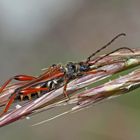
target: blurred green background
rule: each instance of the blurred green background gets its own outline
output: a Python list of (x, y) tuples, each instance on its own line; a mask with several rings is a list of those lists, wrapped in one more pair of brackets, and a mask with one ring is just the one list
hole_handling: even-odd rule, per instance
[[(17, 74), (25, 74), (38, 75), (43, 67), (47, 67), (54, 63), (66, 63), (69, 61), (79, 61), (87, 58), (87, 56), (105, 44), (117, 34), (121, 32), (127, 33), (127, 37), (118, 40), (102, 53), (108, 52), (117, 48), (125, 46), (135, 48), (140, 46), (139, 36), (140, 36), (140, 0), (81, 0), (5, 0), (1, 0), (0, 3), (0, 74), (1, 84), (10, 77)], [(140, 140), (140, 95), (138, 94), (140, 90), (135, 90), (134, 94), (130, 94), (113, 99), (77, 113), (62, 117), (40, 126), (35, 127), (31, 127), (31, 125), (37, 122), (51, 117), (68, 109), (65, 107), (58, 108), (45, 112), (33, 117), (29, 120), (22, 120), (0, 129), (0, 140), (26, 140), (30, 139), (37, 140), (73, 140), (94, 140)]]

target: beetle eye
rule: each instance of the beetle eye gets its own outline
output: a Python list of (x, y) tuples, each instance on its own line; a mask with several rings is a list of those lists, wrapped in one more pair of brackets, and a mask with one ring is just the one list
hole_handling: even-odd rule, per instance
[(58, 66), (56, 64), (52, 64), (52, 67)]

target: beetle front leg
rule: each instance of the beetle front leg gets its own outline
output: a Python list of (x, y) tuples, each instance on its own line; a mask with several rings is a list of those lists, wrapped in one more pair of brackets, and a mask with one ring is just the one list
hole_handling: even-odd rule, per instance
[(70, 100), (70, 98), (68, 94), (67, 93), (67, 86), (70, 79), (69, 78), (65, 78), (64, 80), (64, 84), (63, 93), (65, 97), (69, 100)]

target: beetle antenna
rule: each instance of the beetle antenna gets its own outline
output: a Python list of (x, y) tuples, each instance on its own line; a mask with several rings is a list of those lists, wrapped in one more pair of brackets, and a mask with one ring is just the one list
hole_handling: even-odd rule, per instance
[(103, 56), (98, 58), (98, 59), (94, 61), (95, 62), (91, 64), (93, 65), (97, 63), (97, 62), (112, 54), (118, 51), (123, 49), (128, 50), (133, 53), (135, 53), (133, 50), (127, 47), (122, 47), (120, 48), (119, 48)]
[(89, 62), (93, 56), (94, 56), (101, 51), (106, 48), (110, 45), (117, 39), (122, 36), (126, 36), (126, 34), (125, 33), (121, 33), (116, 36), (109, 42), (98, 50), (96, 51), (91, 55), (87, 58), (87, 62)]

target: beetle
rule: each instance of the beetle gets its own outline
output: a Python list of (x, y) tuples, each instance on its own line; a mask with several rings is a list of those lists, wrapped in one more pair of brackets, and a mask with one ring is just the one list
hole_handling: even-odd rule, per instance
[(105, 55), (100, 57), (97, 59), (95, 59), (94, 63), (90, 64), (90, 61), (93, 60), (92, 58), (98, 53), (109, 46), (113, 42), (118, 38), (121, 36), (126, 36), (126, 34), (125, 33), (121, 33), (116, 36), (109, 42), (105, 45), (90, 55), (85, 61), (77, 62), (69, 62), (65, 65), (59, 64), (54, 64), (48, 68), (45, 72), (37, 77), (35, 77), (27, 75), (18, 75), (14, 76), (5, 82), (0, 89), (0, 93), (2, 93), (2, 92), (12, 80), (23, 81), (27, 81), (26, 83), (19, 87), (12, 93), (6, 106), (1, 114), (2, 115), (6, 113), (9, 109), (16, 97), (20, 95), (22, 99), (25, 96), (29, 96), (30, 100), (32, 98), (30, 97), (32, 93), (42, 92), (45, 91), (45, 92), (61, 87), (59, 86), (64, 86), (64, 88), (63, 92), (65, 97), (68, 98), (69, 98), (66, 91), (69, 81), (82, 76), (84, 75), (96, 73), (100, 71), (102, 71), (95, 68), (95, 64), (99, 61), (103, 59), (107, 56), (113, 53), (122, 49), (126, 49), (134, 53), (130, 48), (126, 47), (122, 47), (111, 52)]

